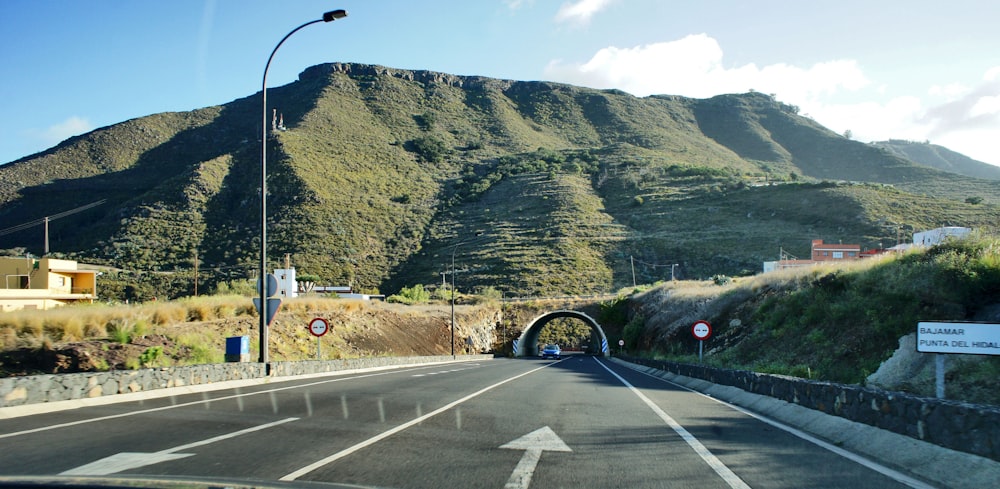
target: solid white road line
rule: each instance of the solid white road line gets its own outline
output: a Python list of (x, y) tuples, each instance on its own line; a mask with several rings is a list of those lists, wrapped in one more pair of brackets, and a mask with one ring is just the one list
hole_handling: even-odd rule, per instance
[(626, 365), (626, 367), (634, 371), (696, 394), (721, 404), (793, 435), (875, 471), (915, 489), (934, 489), (934, 487), (921, 481), (854, 453), (821, 440), (803, 431), (775, 420), (763, 416), (717, 398), (705, 394), (663, 378)]
[(727, 467), (699, 441), (676, 421), (652, 401), (623, 378), (594, 357), (596, 362), (620, 381), (640, 399), (687, 443), (732, 489), (751, 489), (747, 484)]

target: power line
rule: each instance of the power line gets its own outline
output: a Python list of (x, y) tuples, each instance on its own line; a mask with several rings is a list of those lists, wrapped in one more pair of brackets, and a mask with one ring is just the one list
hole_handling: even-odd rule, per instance
[(0, 230), (0, 236), (9, 234), (54, 220), (74, 214), (100, 205), (106, 202), (106, 199), (102, 199), (76, 208), (48, 216), (26, 223), (14, 226)]

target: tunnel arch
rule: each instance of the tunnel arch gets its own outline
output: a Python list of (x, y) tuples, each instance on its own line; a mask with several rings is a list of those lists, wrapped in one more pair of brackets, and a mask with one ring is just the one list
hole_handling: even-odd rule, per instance
[(538, 336), (543, 327), (551, 320), (564, 317), (580, 319), (590, 326), (592, 331), (592, 338), (597, 340), (599, 344), (590, 346), (592, 351), (596, 349), (596, 354), (602, 356), (606, 355), (608, 350), (608, 343), (606, 335), (598, 322), (585, 313), (572, 310), (557, 310), (540, 315), (528, 323), (518, 339), (514, 349), (514, 355), (518, 357), (525, 356), (538, 356)]

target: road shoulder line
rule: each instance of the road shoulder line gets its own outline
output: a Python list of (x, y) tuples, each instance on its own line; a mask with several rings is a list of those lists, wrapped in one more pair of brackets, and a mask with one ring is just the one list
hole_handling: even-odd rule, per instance
[(1000, 478), (1000, 462), (942, 447), (868, 425), (855, 422), (773, 398), (751, 393), (735, 387), (720, 385), (618, 360), (610, 359), (621, 365), (676, 384), (712, 398), (799, 429), (828, 443), (941, 486), (959, 489), (977, 489), (994, 486)]

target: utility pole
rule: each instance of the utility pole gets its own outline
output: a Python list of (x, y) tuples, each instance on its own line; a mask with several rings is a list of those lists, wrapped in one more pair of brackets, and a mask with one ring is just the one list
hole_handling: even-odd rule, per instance
[(630, 256), (630, 260), (631, 270), (633, 282), (633, 287), (636, 287), (636, 279), (634, 267), (634, 258), (631, 254)]
[(198, 277), (199, 267), (198, 252), (195, 248), (194, 255), (194, 296), (197, 297), (198, 295)]

